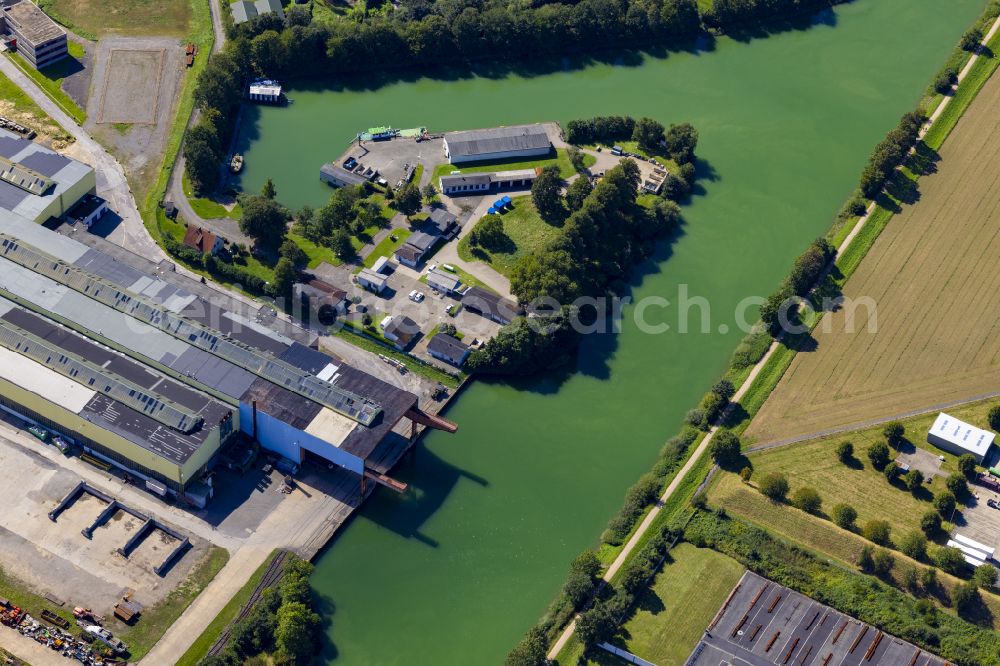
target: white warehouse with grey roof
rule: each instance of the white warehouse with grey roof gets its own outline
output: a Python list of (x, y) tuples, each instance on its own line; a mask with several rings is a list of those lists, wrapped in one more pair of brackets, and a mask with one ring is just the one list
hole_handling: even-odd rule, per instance
[(83, 197), (96, 191), (96, 175), (91, 167), (64, 156), (6, 130), (0, 129), (0, 218), (12, 217), (39, 224), (64, 215)]
[(545, 127), (539, 124), (450, 132), (444, 135), (444, 154), (452, 164), (481, 161), (488, 161), (530, 157), (544, 157), (552, 152), (552, 144)]

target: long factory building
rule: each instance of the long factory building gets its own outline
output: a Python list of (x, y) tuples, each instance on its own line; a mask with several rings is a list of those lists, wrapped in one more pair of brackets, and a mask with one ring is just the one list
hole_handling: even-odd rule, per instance
[(354, 368), (314, 348), (316, 335), (289, 335), (288, 325), (266, 326), (256, 318), (223, 309), (177, 279), (169, 279), (120, 253), (107, 253), (14, 215), (0, 221), (0, 408), (50, 430), (93, 455), (144, 479), (148, 488), (201, 504), (213, 493), (206, 475), (241, 431), (265, 448), (297, 463), (313, 456), (356, 474), (363, 494), (366, 478), (393, 483), (383, 475), (387, 447), (399, 447), (400, 432), (414, 436), (417, 424), (454, 431), (454, 425), (419, 410), (416, 396)]

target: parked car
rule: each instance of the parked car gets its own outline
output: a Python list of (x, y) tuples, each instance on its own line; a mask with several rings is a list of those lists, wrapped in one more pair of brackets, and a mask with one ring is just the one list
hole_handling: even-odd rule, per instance
[(437, 268), (437, 264), (430, 264), (427, 268), (427, 273), (431, 273), (432, 272)]
[(409, 294), (409, 297), (411, 301), (418, 303), (422, 302), (426, 296), (423, 293), (416, 290), (412, 290)]

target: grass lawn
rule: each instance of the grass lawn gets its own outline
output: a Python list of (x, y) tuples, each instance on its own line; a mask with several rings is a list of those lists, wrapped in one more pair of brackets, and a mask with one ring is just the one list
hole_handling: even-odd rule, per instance
[(194, 666), (207, 655), (208, 651), (225, 629), (236, 619), (242, 608), (247, 602), (269, 566), (278, 553), (277, 549), (266, 559), (245, 584), (207, 627), (177, 662), (177, 666)]
[[(936, 476), (931, 483), (923, 486), (927, 491), (918, 497), (901, 487), (890, 485), (881, 472), (874, 469), (866, 455), (867, 448), (873, 443), (884, 440), (881, 425), (794, 444), (749, 455), (754, 471), (754, 479), (761, 479), (767, 472), (776, 471), (786, 474), (793, 492), (796, 487), (809, 486), (817, 489), (823, 499), (823, 509), (828, 511), (833, 505), (841, 502), (851, 504), (858, 512), (858, 525), (872, 518), (883, 518), (891, 524), (894, 539), (919, 527), (920, 517), (931, 508), (929, 494), (944, 490), (946, 476), (957, 471), (956, 456), (925, 443), (924, 437), (937, 415), (936, 411), (901, 421), (906, 429), (906, 438), (916, 446), (935, 456), (944, 456), (940, 476)], [(948, 410), (952, 415), (970, 423), (987, 427), (987, 413), (995, 401), (985, 400)], [(839, 462), (835, 454), (836, 445), (845, 440), (853, 442), (857, 463), (851, 467)]]
[(8, 117), (34, 129), (40, 134), (51, 137), (59, 143), (67, 144), (73, 141), (72, 137), (43, 111), (40, 107), (8, 78), (0, 73), (0, 115)]
[(184, 193), (187, 197), (192, 208), (196, 214), (205, 219), (222, 218), (228, 217), (237, 220), (241, 219), (242, 215), (242, 210), (238, 202), (234, 207), (232, 211), (228, 210), (225, 206), (218, 202), (208, 198), (200, 198), (195, 196), (191, 188), (189, 180), (185, 173), (182, 177), (182, 185)]
[(697, 548), (691, 544), (681, 543), (671, 550), (667, 560), (650, 589), (639, 598), (635, 615), (624, 624), (625, 649), (656, 664), (683, 664), (716, 612), (743, 574), (744, 568), (740, 563), (713, 550)]
[(128, 644), (130, 651), (130, 660), (137, 661), (143, 657), (213, 579), (229, 560), (229, 552), (223, 548), (213, 546), (200, 562), (196, 564), (185, 581), (172, 591), (160, 602), (144, 610), (140, 621), (126, 630), (119, 633), (119, 637)]
[(507, 161), (501, 160), (455, 164), (446, 163), (438, 165), (433, 172), (431, 181), (437, 186), (440, 177), (451, 174), (454, 170), (463, 173), (477, 173), (516, 170), (555, 165), (559, 167), (561, 176), (566, 179), (576, 173), (570, 161), (566, 149), (559, 148), (554, 156), (546, 158), (520, 161)]
[(150, 2), (146, 0), (41, 0), (37, 3), (57, 21), (69, 27), (79, 35), (92, 39), (105, 36), (122, 35), (161, 35), (182, 37), (187, 33), (192, 14), (191, 2), (187, 0), (163, 0), (159, 2)]
[(86, 119), (86, 113), (70, 96), (61, 89), (61, 85), (65, 76), (72, 72), (71, 68), (78, 63), (71, 58), (64, 59), (41, 70), (37, 70), (24, 60), (19, 53), (7, 51), (7, 56), (49, 96), (56, 104), (79, 124), (82, 125)]
[(333, 266), (337, 266), (343, 263), (329, 247), (316, 244), (301, 236), (293, 233), (288, 233), (287, 238), (293, 240), (308, 257), (308, 268), (312, 269), (317, 267), (321, 263), (325, 262)]
[(933, 149), (938, 150), (955, 126), (962, 115), (988, 80), (1000, 65), (1000, 55), (996, 52), (1000, 47), (1000, 32), (989, 43), (989, 56), (981, 55), (959, 87), (954, 97), (924, 138), (924, 142)]
[(458, 251), (460, 258), (466, 261), (483, 261), (504, 275), (509, 276), (512, 269), (522, 256), (539, 251), (560, 234), (560, 229), (543, 221), (529, 196), (513, 198), (513, 209), (501, 216), (505, 232), (510, 240), (510, 244), (498, 251), (487, 251), (480, 248), (471, 248), (468, 234), (459, 241)]
[(375, 246), (371, 252), (364, 258), (363, 265), (370, 269), (378, 259), (382, 257), (391, 257), (396, 250), (405, 243), (412, 233), (409, 229), (395, 229)]
[[(720, 506), (733, 515), (744, 519), (770, 532), (816, 553), (825, 558), (831, 558), (842, 565), (854, 568), (862, 548), (870, 543), (859, 535), (840, 528), (830, 521), (806, 513), (788, 505), (771, 502), (755, 489), (744, 484), (733, 473), (717, 476), (710, 486), (709, 499), (711, 505)], [(905, 568), (915, 567), (919, 570), (926, 567), (897, 551), (892, 551), (895, 562), (889, 582), (902, 590), (907, 591), (903, 576)], [(938, 569), (939, 590), (931, 597), (944, 609), (950, 605), (949, 592), (961, 580)], [(1000, 629), (1000, 596), (983, 592), (982, 598), (992, 613), (994, 629)]]

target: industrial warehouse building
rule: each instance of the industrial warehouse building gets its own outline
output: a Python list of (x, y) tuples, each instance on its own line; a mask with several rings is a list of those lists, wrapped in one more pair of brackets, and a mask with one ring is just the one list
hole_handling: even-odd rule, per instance
[(961, 421), (945, 413), (939, 413), (927, 436), (927, 441), (937, 447), (950, 452), (956, 455), (971, 454), (975, 457), (978, 463), (982, 464), (993, 443), (994, 434)]
[(9, 34), (16, 42), (16, 51), (38, 70), (68, 57), (67, 33), (53, 21), (37, 6), (28, 0), (0, 0), (0, 34)]
[(468, 162), (510, 159), (528, 157), (542, 157), (548, 155), (553, 148), (544, 125), (536, 124), (519, 126), (453, 132), (445, 133), (443, 145), (445, 155), (453, 165)]
[(124, 253), (114, 256), (13, 216), (0, 227), (0, 408), (42, 425), (89, 454), (128, 471), (157, 493), (179, 495), (196, 502), (213, 494), (205, 475), (241, 432), (261, 446), (297, 463), (313, 456), (357, 475), (362, 493), (372, 462), (385, 458), (385, 447), (397, 447), (407, 419), (411, 437), (416, 423), (449, 429), (450, 424), (419, 411), (416, 397), (312, 348), (317, 336), (285, 325), (264, 326), (258, 318), (224, 310), (184, 287), (183, 278), (169, 279), (141, 269), (142, 259), (130, 261)]
[(81, 199), (96, 192), (96, 176), (92, 168), (55, 152), (6, 130), (0, 129), (0, 217), (15, 217), (39, 224), (67, 214)]

